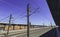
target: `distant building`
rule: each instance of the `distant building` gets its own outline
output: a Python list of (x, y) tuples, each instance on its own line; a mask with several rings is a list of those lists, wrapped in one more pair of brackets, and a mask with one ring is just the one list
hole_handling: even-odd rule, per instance
[[(27, 25), (25, 24), (11, 24), (10, 27), (8, 23), (0, 23), (0, 30), (8, 30), (8, 26), (9, 28), (9, 30), (18, 30), (23, 29), (27, 29)], [(30, 25), (30, 28), (39, 27), (41, 26), (39, 25)]]
[(14, 30), (25, 29), (27, 28), (27, 25), (25, 24), (11, 24), (10, 27), (8, 23), (0, 23), (0, 30), (8, 30), (8, 26), (9, 28), (9, 30)]

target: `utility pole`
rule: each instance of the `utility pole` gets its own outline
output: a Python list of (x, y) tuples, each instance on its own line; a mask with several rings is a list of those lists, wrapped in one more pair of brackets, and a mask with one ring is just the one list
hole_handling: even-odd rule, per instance
[(8, 37), (9, 31), (9, 30), (11, 23), (12, 15), (10, 13), (9, 23), (7, 33), (6, 37)]
[(30, 7), (28, 2), (27, 7), (27, 37), (29, 37), (29, 19)]
[(44, 24), (43, 22), (43, 26), (44, 28)]
[[(30, 24), (29, 26), (30, 23), (29, 18), (31, 10), (30, 9), (30, 4), (28, 2), (27, 7), (27, 37), (29, 37), (29, 32)], [(38, 7), (37, 9), (39, 9)]]
[(11, 16), (11, 24), (14, 24), (14, 18), (15, 17)]
[(29, 28), (31, 28), (31, 22), (29, 22)]
[(51, 26), (52, 28), (52, 23), (50, 21)]
[(43, 33), (45, 31), (44, 24), (43, 22)]

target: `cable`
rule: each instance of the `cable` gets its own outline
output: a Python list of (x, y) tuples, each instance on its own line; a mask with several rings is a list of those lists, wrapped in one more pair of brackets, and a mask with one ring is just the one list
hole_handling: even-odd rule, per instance
[[(36, 11), (40, 8), (38, 8), (31, 14), (30, 15), (30, 16), (34, 14), (35, 12), (36, 14)], [(49, 21), (50, 20), (46, 18), (48, 17), (42, 15), (43, 17), (44, 18)]]
[(33, 1), (33, 2), (36, 6), (41, 7), (35, 2), (36, 1), (31, 0), (31, 3)]
[[(30, 16), (35, 13), (36, 13), (36, 11), (40, 8), (36, 8), (38, 9), (34, 10), (34, 12), (29, 15)], [(24, 16), (19, 17), (21, 18), (28, 17), (26, 16), (28, 15), (24, 15)], [(17, 19), (16, 17), (15, 21)]]
[[(36, 2), (32, 0), (30, 0), (34, 2), (33, 3), (39, 7), (40, 9), (40, 7)], [(42, 15), (46, 20), (47, 18), (47, 17)], [(35, 11), (31, 14), (29, 15), (31, 15), (35, 13)], [(48, 20), (49, 22), (49, 19)]]
[(9, 16), (6, 17), (0, 20), (0, 22), (8, 18)]
[[(29, 15), (29, 16), (35, 13), (36, 13), (36, 11), (40, 8), (37, 8), (33, 13)], [(26, 15), (22, 16), (19, 18), (23, 18), (28, 16)], [(17, 19), (16, 17), (15, 21)]]
[[(23, 14), (22, 12), (20, 16), (19, 14), (14, 20), (18, 19), (20, 17), (21, 18), (26, 16), (24, 15), (25, 13), (24, 11)], [(23, 15), (25, 16), (22, 16)]]
[(39, 10), (39, 7), (33, 11), (29, 16), (30, 16), (36, 13), (37, 10)]

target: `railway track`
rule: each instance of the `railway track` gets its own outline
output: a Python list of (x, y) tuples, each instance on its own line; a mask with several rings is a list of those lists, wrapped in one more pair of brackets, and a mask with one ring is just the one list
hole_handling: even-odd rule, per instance
[[(8, 36), (11, 37), (24, 37), (22, 36), (27, 37), (27, 31), (25, 29), (24, 31), (20, 31), (14, 32), (9, 32)], [(43, 28), (37, 28), (33, 29), (30, 29), (30, 37), (32, 33), (33, 34), (34, 34), (44, 30)], [(6, 36), (6, 33), (1, 34), (2, 36), (1, 37), (3, 36), (4, 37)], [(44, 28), (48, 30), (45, 31), (49, 31), (51, 28), (50, 29), (48, 28)], [(43, 33), (43, 32), (42, 31), (42, 33)], [(40, 34), (41, 34), (41, 33), (40, 32)]]

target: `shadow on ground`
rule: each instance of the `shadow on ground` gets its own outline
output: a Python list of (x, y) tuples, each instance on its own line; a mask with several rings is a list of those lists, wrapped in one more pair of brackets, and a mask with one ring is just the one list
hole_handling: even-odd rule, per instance
[(56, 30), (56, 28), (53, 29), (40, 36), (38, 37), (57, 37)]

